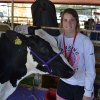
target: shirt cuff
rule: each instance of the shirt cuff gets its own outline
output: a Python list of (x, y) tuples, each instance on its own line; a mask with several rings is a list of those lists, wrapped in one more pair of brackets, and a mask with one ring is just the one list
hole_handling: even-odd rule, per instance
[(85, 90), (84, 96), (89, 97), (93, 96), (92, 95), (92, 91)]

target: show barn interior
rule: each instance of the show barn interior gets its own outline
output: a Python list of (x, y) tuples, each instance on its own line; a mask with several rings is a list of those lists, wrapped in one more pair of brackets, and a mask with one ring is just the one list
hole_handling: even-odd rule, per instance
[[(89, 37), (92, 41), (94, 45), (96, 62), (95, 69), (96, 67), (96, 78), (94, 86), (95, 87), (94, 92), (95, 96), (95, 100), (100, 100), (100, 1), (98, 0), (49, 0), (52, 1), (54, 4), (56, 9), (56, 13), (58, 25), (60, 22), (60, 15), (62, 11), (66, 8), (72, 7), (72, 8), (76, 9), (79, 15), (80, 29), (81, 32)], [(31, 26), (33, 25), (33, 21), (31, 11), (31, 5), (36, 1), (34, 0), (0, 0), (0, 32), (4, 32), (7, 30), (16, 30), (17, 26), (22, 25), (26, 25)], [(18, 89), (17, 89), (11, 97), (12, 98), (15, 96), (19, 96), (18, 92), (21, 91), (23, 91), (23, 93), (27, 91), (28, 92), (27, 95), (31, 93), (30, 91), (33, 91), (33, 94), (37, 97), (41, 96), (39, 97), (43, 98), (45, 97), (48, 90), (50, 90), (53, 96), (55, 94), (57, 83), (59, 79), (58, 77), (55, 77), (48, 75), (32, 74), (20, 82)], [(25, 31), (26, 30), (22, 31), (25, 32)], [(40, 99), (35, 99), (38, 100)], [(9, 98), (8, 100), (10, 100)], [(48, 100), (47, 98), (46, 100)]]

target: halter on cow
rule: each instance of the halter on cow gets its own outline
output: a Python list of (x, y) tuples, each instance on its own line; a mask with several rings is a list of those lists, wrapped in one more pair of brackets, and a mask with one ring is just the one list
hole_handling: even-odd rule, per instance
[[(60, 53), (59, 49), (57, 47), (57, 43), (54, 37), (48, 34), (44, 31), (41, 29), (35, 32), (33, 36), (29, 36), (27, 37), (23, 35), (13, 31), (10, 31), (10, 30), (5, 33), (2, 34), (0, 40), (0, 84), (0, 99), (3, 100), (13, 93), (15, 90), (18, 84), (21, 80), (27, 76), (33, 74), (31, 73), (36, 73), (45, 74), (48, 72), (49, 72), (46, 66), (43, 66), (44, 63), (39, 60), (32, 52), (36, 52), (34, 53), (40, 56), (39, 57), (46, 62), (47, 62), (56, 55), (57, 57), (49, 63), (48, 64), (46, 63), (49, 69), (52, 70), (50, 74), (65, 78), (68, 78), (72, 76), (73, 74), (73, 70), (66, 60), (62, 54), (57, 55), (59, 53)], [(7, 90), (8, 88), (8, 92)]]

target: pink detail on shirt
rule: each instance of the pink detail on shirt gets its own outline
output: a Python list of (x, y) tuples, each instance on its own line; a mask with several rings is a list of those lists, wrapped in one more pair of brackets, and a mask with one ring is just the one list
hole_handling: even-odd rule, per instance
[(78, 64), (80, 57), (79, 53), (76, 58), (76, 60), (74, 64), (73, 63), (73, 68), (76, 69), (78, 68)]

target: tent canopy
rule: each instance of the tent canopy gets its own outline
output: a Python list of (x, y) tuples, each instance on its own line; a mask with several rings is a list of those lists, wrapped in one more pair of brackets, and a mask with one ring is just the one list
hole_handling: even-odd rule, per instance
[[(49, 0), (56, 4), (76, 4), (89, 5), (100, 5), (100, 0)], [(32, 3), (36, 0), (14, 0), (15, 3)], [(11, 0), (0, 0), (0, 2), (1, 2), (4, 3), (2, 2), (9, 3), (13, 1)]]

